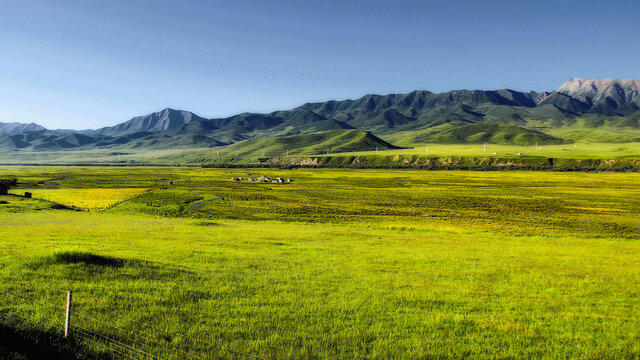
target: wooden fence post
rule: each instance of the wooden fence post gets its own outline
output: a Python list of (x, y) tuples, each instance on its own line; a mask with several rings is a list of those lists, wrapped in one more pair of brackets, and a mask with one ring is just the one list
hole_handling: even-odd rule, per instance
[(72, 291), (68, 289), (67, 294), (67, 302), (65, 318), (64, 335), (65, 338), (67, 338), (69, 334), (70, 328), (71, 315), (72, 297)]

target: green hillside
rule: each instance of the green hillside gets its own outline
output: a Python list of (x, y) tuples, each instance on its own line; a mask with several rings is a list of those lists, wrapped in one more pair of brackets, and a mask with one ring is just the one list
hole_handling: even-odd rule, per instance
[(303, 154), (313, 154), (324, 153), (327, 149), (331, 152), (364, 151), (374, 150), (377, 148), (381, 150), (396, 149), (397, 147), (367, 132), (360, 130), (334, 130), (324, 132), (302, 135), (270, 138), (244, 141), (228, 146), (221, 148), (222, 151), (229, 152), (233, 152), (238, 151), (238, 155), (261, 155), (262, 151), (269, 154), (286, 154), (288, 149), (290, 153)]
[(610, 143), (640, 142), (640, 131), (639, 118), (619, 117), (586, 116), (567, 119), (565, 121), (551, 120), (536, 122), (531, 122), (531, 125), (537, 129), (550, 135), (572, 141)]
[(449, 126), (440, 127), (440, 132), (430, 133), (426, 133), (413, 138), (413, 142), (450, 143), (476, 143), (507, 144), (520, 145), (547, 144), (560, 144), (564, 142), (562, 139), (551, 136), (538, 131), (527, 129), (519, 126), (498, 124), (475, 124), (456, 127)]
[(171, 152), (165, 155), (155, 157), (154, 161), (162, 162), (189, 163), (206, 163), (225, 162), (231, 160), (256, 160), (260, 158), (292, 155), (303, 155), (326, 154), (327, 150), (331, 153), (335, 153), (359, 151), (391, 150), (399, 148), (365, 131), (350, 129), (334, 130), (311, 134), (241, 141), (232, 145), (207, 149), (192, 149), (186, 152)]

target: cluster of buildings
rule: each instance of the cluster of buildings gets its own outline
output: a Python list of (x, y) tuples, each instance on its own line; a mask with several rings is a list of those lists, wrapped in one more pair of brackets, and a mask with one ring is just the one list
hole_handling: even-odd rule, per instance
[[(260, 176), (262, 177), (256, 178), (250, 177), (246, 179), (246, 180), (250, 182), (269, 183), (290, 183), (294, 182), (294, 179), (290, 178), (286, 179), (280, 177), (274, 178), (273, 179), (265, 176), (265, 175)], [(245, 180), (241, 177), (232, 177), (231, 180), (235, 182), (240, 182)]]

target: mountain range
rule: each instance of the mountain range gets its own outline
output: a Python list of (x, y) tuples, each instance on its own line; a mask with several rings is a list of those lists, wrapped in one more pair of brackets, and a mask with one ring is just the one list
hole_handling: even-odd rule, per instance
[(0, 149), (16, 151), (46, 151), (70, 149), (119, 148), (161, 149), (166, 148), (200, 148), (224, 146), (247, 140), (296, 136), (331, 131), (332, 135), (357, 129), (370, 135), (354, 137), (368, 140), (369, 146), (409, 146), (426, 143), (451, 143), (550, 144), (580, 141), (603, 142), (621, 142), (640, 141), (640, 80), (589, 80), (573, 78), (552, 92), (521, 92), (507, 89), (499, 90), (457, 90), (441, 93), (414, 91), (406, 94), (366, 95), (358, 99), (308, 103), (292, 109), (267, 113), (244, 113), (225, 118), (207, 119), (188, 111), (168, 109), (147, 115), (135, 117), (117, 125), (94, 130), (48, 130), (38, 124), (0, 123)]
[(47, 129), (42, 126), (34, 123), (25, 124), (16, 122), (10, 123), (0, 123), (0, 134), (5, 135), (12, 135), (21, 134), (27, 132), (31, 132), (44, 131)]

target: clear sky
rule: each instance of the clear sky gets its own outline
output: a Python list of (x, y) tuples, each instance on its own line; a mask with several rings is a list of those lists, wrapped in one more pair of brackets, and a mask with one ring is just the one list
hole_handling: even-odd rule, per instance
[(88, 129), (111, 125), (167, 107), (189, 110), (205, 117), (220, 117), (247, 111), (265, 112), (294, 107), (306, 102), (353, 98), (369, 93), (402, 93), (417, 89), (439, 92), (455, 89), (479, 89), (554, 90), (570, 77), (640, 79), (639, 13), (640, 0), (550, 0), (354, 1), (266, 0), (257, 1), (69, 0), (3, 1), (0, 10), (0, 122), (35, 122), (50, 128)]

